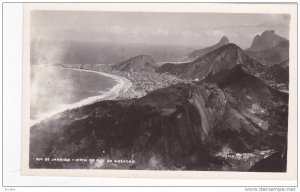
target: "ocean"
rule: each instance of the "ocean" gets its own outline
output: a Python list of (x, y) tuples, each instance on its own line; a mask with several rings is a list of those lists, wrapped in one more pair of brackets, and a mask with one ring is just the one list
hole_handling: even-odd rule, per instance
[(105, 76), (97, 73), (75, 70), (56, 67), (39, 66), (37, 67), (31, 67), (31, 84), (30, 119), (33, 120), (40, 119), (47, 114), (56, 111), (64, 106), (69, 106), (91, 97), (103, 95), (113, 88), (117, 83), (112, 77)]

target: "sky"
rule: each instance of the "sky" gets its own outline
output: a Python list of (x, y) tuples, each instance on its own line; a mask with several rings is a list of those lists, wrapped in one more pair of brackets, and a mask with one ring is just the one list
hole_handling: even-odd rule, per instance
[(119, 43), (123, 44), (130, 43), (155, 44), (159, 44), (201, 48), (215, 44), (224, 36), (228, 37), (231, 43), (235, 43), (242, 48), (249, 48), (255, 35), (260, 34), (266, 30), (275, 30), (275, 33), (288, 39), (289, 33), (289, 23), (290, 15), (268, 14), (247, 14), (207, 13), (167, 13), (133, 12), (67, 11), (33, 11), (31, 14), (31, 39), (54, 40), (88, 41), (97, 42)]

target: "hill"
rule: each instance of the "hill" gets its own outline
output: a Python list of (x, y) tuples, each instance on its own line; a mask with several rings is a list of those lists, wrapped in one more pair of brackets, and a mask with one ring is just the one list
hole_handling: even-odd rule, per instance
[(156, 63), (154, 59), (147, 55), (140, 55), (135, 57), (134, 57), (123, 62), (113, 65), (112, 68), (116, 70), (122, 71), (126, 71), (142, 69), (144, 68), (153, 69), (157, 67)]
[(229, 43), (229, 39), (225, 36), (223, 36), (220, 41), (216, 44), (212, 46), (198, 50), (196, 50), (189, 54), (187, 59), (185, 60), (190, 60), (188, 61), (194, 60), (205, 55), (206, 54), (215, 50)]

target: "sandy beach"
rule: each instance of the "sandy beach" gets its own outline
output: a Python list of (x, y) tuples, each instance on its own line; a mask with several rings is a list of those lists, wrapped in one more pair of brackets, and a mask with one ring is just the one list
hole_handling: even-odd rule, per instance
[(127, 92), (127, 91), (132, 85), (131, 81), (123, 77), (118, 76), (113, 74), (109, 74), (107, 73), (89, 70), (79, 69), (66, 68), (62, 68), (62, 69), (67, 70), (74, 70), (86, 72), (91, 73), (95, 73), (112, 78), (117, 82), (115, 86), (105, 93), (98, 96), (95, 96), (89, 97), (78, 102), (72, 104), (68, 104), (62, 105), (58, 108), (55, 110), (45, 114), (41, 117), (35, 120), (31, 120), (31, 126), (32, 126), (44, 120), (64, 111), (84, 106), (85, 105), (91, 104), (98, 101), (105, 100), (111, 100), (115, 99), (121, 95), (122, 95)]
[(72, 70), (82, 71), (86, 72), (95, 73), (105, 76), (113, 78), (117, 83), (113, 88), (106, 93), (100, 96), (99, 97), (100, 100), (112, 100), (123, 94), (125, 94), (130, 87), (132, 86), (132, 82), (126, 78), (112, 74), (96, 71), (80, 69), (64, 68), (61, 69)]

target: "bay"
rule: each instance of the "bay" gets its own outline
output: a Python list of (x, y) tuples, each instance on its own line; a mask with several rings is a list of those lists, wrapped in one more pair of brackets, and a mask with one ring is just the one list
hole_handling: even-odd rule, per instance
[(31, 120), (34, 120), (43, 117), (44, 114), (51, 113), (51, 111), (55, 111), (62, 106), (71, 104), (79, 102), (90, 97), (98, 96), (103, 95), (112, 89), (117, 83), (113, 78), (96, 73), (84, 71), (45, 66), (40, 66), (36, 67), (31, 67), (31, 81), (30, 93), (31, 91), (30, 116)]

